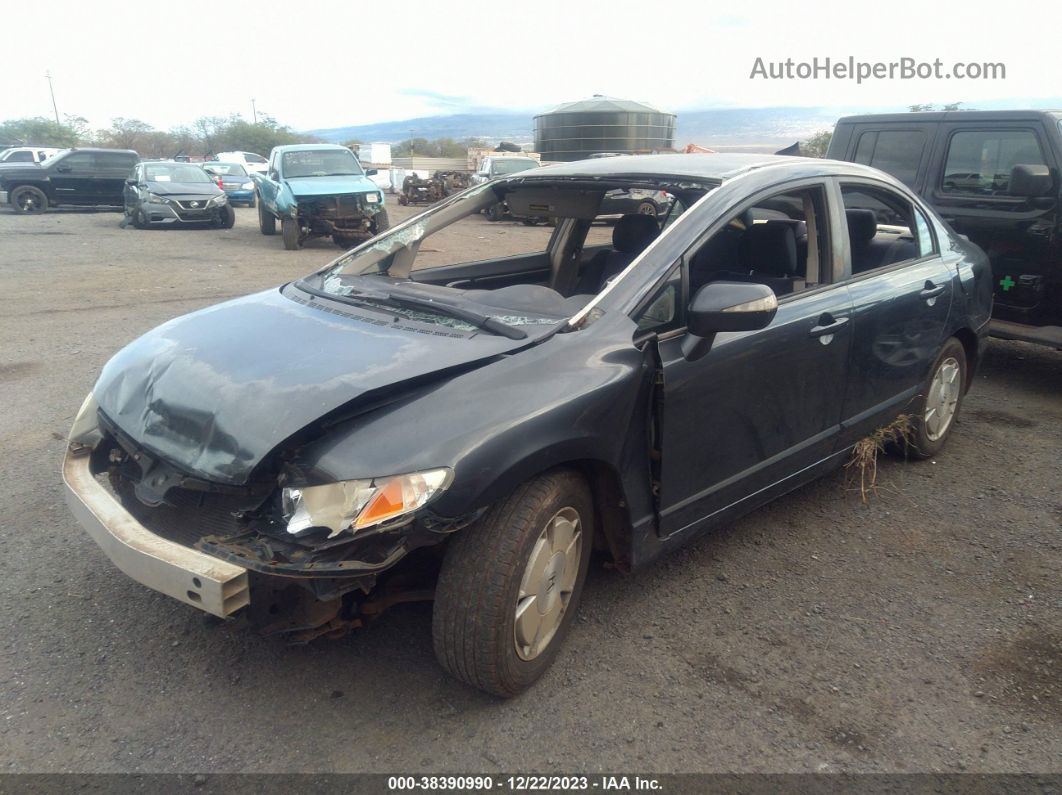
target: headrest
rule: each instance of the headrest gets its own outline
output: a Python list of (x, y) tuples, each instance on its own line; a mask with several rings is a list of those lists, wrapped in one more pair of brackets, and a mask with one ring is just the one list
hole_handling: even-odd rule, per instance
[(784, 221), (769, 221), (754, 224), (746, 230), (742, 240), (742, 246), (746, 267), (751, 271), (761, 274), (780, 276), (791, 276), (797, 271), (797, 249), (793, 225)]
[(859, 244), (869, 243), (877, 234), (877, 219), (875, 213), (868, 209), (847, 209), (846, 216), (849, 233), (852, 243)]
[(628, 214), (622, 216), (616, 224), (613, 231), (613, 247), (618, 251), (630, 254), (640, 253), (659, 234), (659, 226), (655, 216), (642, 214)]

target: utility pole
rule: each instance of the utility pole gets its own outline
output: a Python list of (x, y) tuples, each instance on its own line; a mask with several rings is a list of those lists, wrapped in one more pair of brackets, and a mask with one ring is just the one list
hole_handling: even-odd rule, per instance
[(251, 101), (252, 106), (253, 124), (257, 124), (256, 101), (252, 96)]
[(411, 128), (409, 131), (410, 133), (410, 157), (412, 158), (414, 155), (414, 140), (413, 142), (414, 129)]
[(50, 70), (47, 70), (45, 76), (48, 81), (52, 104), (55, 117), (55, 121), (58, 127), (60, 122), (52, 84), (52, 77), (50, 74)]

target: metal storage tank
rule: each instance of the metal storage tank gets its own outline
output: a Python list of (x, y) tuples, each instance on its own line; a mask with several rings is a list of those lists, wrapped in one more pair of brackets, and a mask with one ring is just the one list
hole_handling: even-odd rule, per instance
[(674, 140), (675, 115), (642, 103), (595, 94), (591, 99), (563, 104), (548, 112), (535, 116), (535, 149), (545, 161), (572, 161), (586, 158), (595, 153), (639, 154), (672, 149)]

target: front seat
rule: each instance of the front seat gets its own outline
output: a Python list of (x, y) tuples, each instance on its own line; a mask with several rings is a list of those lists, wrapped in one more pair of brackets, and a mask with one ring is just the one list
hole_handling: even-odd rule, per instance
[(575, 292), (595, 294), (605, 287), (606, 282), (622, 272), (659, 234), (659, 224), (654, 216), (642, 214), (628, 214), (622, 216), (614, 226), (612, 237), (613, 250), (600, 252), (585, 266), (577, 284)]
[(784, 221), (769, 221), (752, 225), (745, 233), (740, 243), (740, 255), (748, 275), (745, 280), (767, 285), (779, 296), (789, 294), (804, 287), (803, 275), (799, 271), (797, 244), (794, 225)]

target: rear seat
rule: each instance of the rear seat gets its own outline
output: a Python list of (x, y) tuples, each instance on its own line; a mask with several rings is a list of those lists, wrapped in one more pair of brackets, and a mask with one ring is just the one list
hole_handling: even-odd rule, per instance
[(876, 214), (871, 209), (846, 209), (846, 216), (852, 255), (852, 274), (859, 274), (876, 268), (914, 258), (919, 255), (919, 248), (911, 235), (896, 235), (879, 231)]

